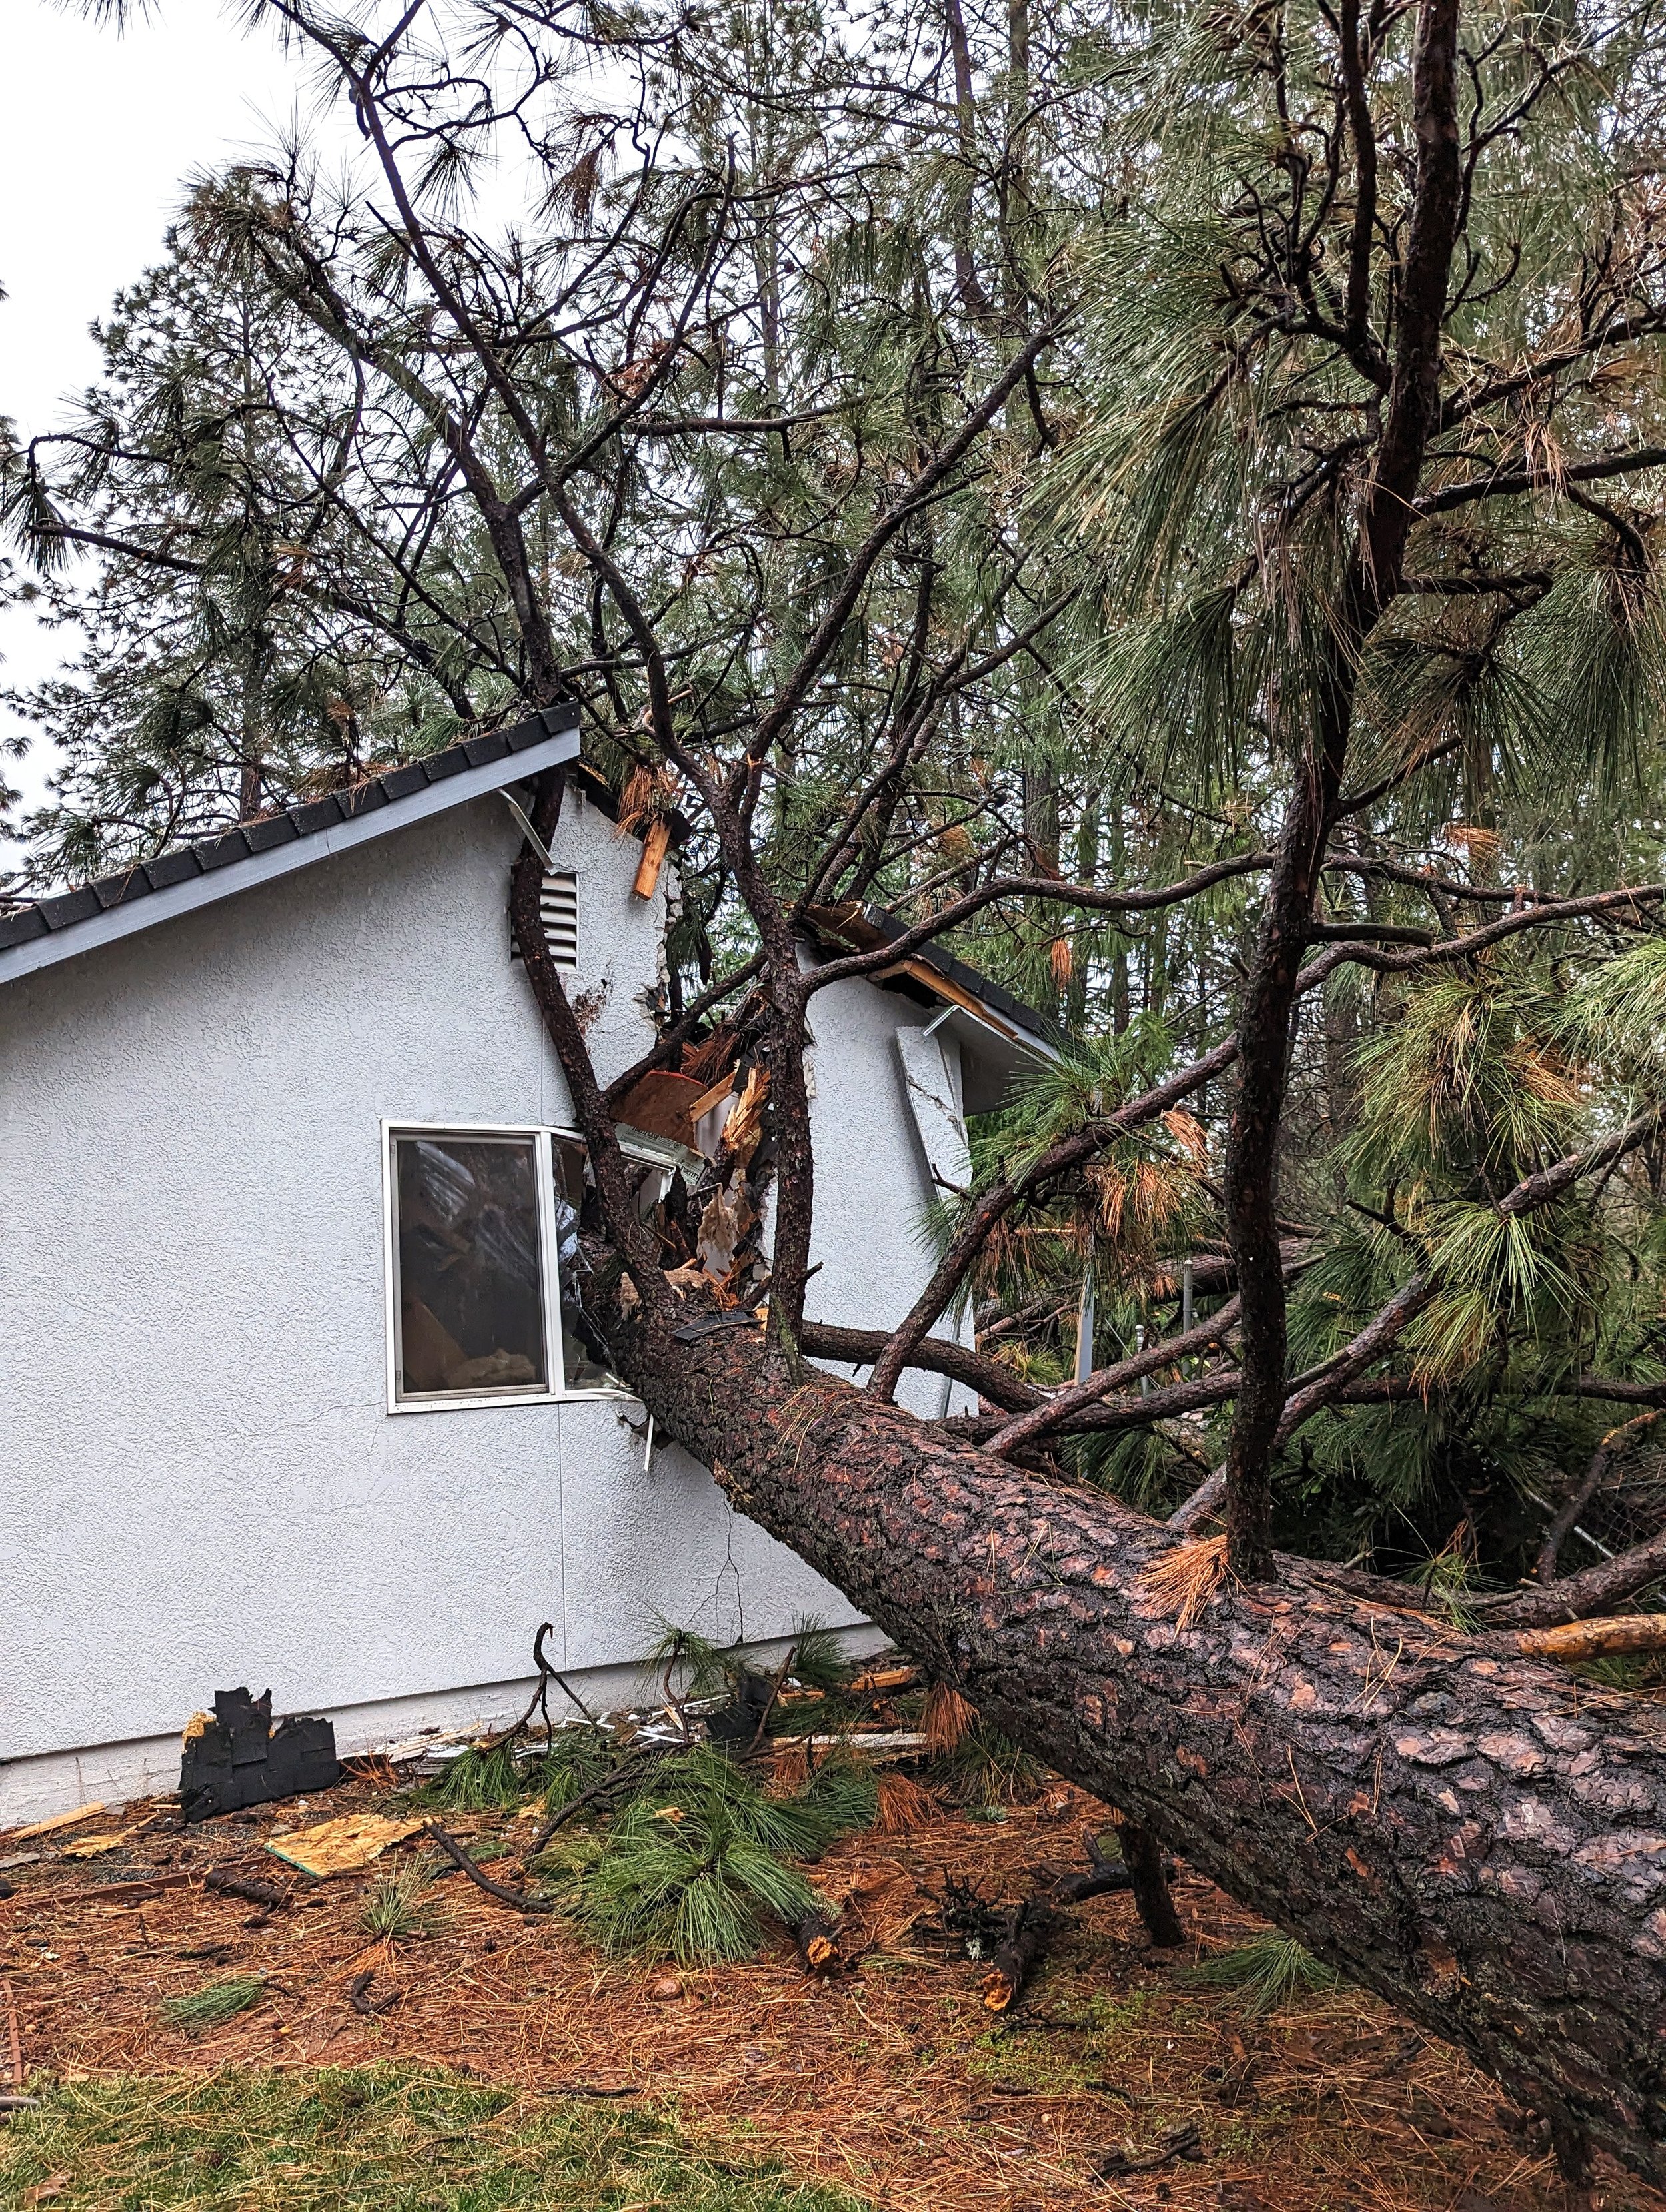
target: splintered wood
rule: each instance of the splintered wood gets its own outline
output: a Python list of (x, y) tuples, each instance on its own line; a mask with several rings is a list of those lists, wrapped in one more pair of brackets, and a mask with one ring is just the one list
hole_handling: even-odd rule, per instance
[[(1311, 1995), (1258, 2018), (1233, 1993), (1191, 1983), (1196, 1962), (1266, 1931), (1207, 1884), (1179, 1873), (1173, 1886), (1188, 1942), (1178, 1953), (1153, 1952), (1125, 1891), (1091, 1896), (1049, 1921), (1017, 1912), (1080, 1871), (1084, 1833), (1109, 1834), (1108, 1809), (1056, 1781), (1034, 1802), (982, 1820), (951, 1814), (927, 1796), (911, 1829), (848, 1837), (811, 1870), (822, 1910), (748, 1965), (681, 1969), (599, 1956), (565, 1920), (514, 1915), (455, 1875), (422, 1890), (427, 1934), (368, 1942), (359, 1919), (374, 1869), (292, 1887), (287, 1911), (259, 1911), (233, 1887), (274, 1870), (264, 1847), (287, 1822), (281, 1809), (182, 1832), (166, 1811), (129, 1842), (105, 1889), (88, 1891), (86, 1866), (46, 1853), (0, 1907), (0, 1973), (14, 1989), (22, 2074), (87, 2070), (175, 2075), (228, 2069), (422, 2060), (547, 2098), (579, 2081), (588, 2096), (629, 2090), (631, 2108), (663, 2112), (702, 2147), (734, 2138), (894, 2212), (1560, 2212), (1563, 2199), (1542, 2128), (1503, 2109), (1495, 2085), (1362, 1992)], [(158, 2007), (216, 1978), (260, 1974), (264, 2002), (192, 2038), (163, 2022)], [(1002, 1922), (982, 1960), (944, 1931), (951, 1884)], [(1614, 2212), (1666, 2212), (1666, 2201), (1602, 2165), (1590, 2205)], [(508, 1812), (455, 1820), (477, 1855), (525, 1835)], [(331, 1796), (344, 1814), (386, 1817), (403, 1807), (356, 1781)]]

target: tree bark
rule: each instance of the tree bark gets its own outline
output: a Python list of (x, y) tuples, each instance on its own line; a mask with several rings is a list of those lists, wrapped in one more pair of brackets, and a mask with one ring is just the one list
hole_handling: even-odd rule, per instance
[(988, 1717), (1343, 1972), (1468, 2052), (1559, 2126), (1584, 2131), (1657, 2185), (1666, 2174), (1666, 1713), (1401, 1610), (1389, 1585), (1377, 1603), (1313, 1565), (1282, 1559), (1275, 1584), (1225, 1581), (1183, 1632), (1143, 1589), (1142, 1576), (1177, 1539), (1113, 1500), (1058, 1489), (940, 1435), (837, 1378), (798, 1368), (751, 1331), (728, 1331), (686, 1345), (646, 1312), (613, 1323), (623, 1367), (666, 1432), (710, 1467), (734, 1504), (806, 1559)]

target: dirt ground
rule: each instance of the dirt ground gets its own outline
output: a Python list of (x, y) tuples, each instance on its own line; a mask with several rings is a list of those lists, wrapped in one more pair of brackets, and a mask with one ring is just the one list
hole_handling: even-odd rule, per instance
[[(1181, 1873), (1175, 1894), (1190, 1942), (1181, 1954), (1153, 1951), (1123, 1895), (1079, 1907), (1015, 2013), (1000, 2019), (983, 2008), (977, 1967), (914, 1916), (951, 1876), (1013, 1900), (1031, 1893), (1037, 1868), (1080, 1864), (1080, 1834), (1104, 1810), (1062, 1784), (999, 1820), (933, 1817), (905, 1834), (854, 1837), (829, 1853), (815, 1875), (832, 1893), (848, 1893), (871, 1948), (823, 1984), (807, 1977), (785, 1942), (750, 1965), (678, 1972), (598, 1955), (562, 1919), (524, 1917), (455, 1875), (434, 1887), (435, 1926), (426, 1937), (371, 1942), (359, 1924), (368, 1875), (311, 1882), (263, 1849), (273, 1832), (389, 1801), (358, 1782), (313, 1801), (184, 1830), (167, 1800), (28, 1843), (0, 1839), (0, 2074), (9, 2061), (9, 2002), (27, 2074), (167, 2073), (418, 2059), (532, 2092), (625, 2090), (696, 2138), (735, 2137), (897, 2212), (1032, 2212), (1079, 2205), (1224, 2212), (1526, 2212), (1565, 2203), (1548, 2155), (1488, 2080), (1373, 2000), (1351, 1991), (1308, 1996), (1256, 2019), (1233, 1994), (1192, 1985), (1187, 1970), (1260, 1928), (1209, 1884)], [(230, 1974), (265, 1976), (267, 1994), (251, 2011), (196, 2035), (164, 2025), (159, 2003)], [(203, 1886), (210, 1868), (276, 1882), (294, 1901), (276, 1913)], [(1602, 2162), (1592, 2207), (1666, 2212), (1666, 2201)], [(136, 1902), (109, 1903), (87, 1893), (153, 1873), (188, 1879)], [(452, 1821), (477, 1847), (527, 1832), (505, 1814)], [(119, 1848), (90, 1859), (62, 1856), (62, 1844), (145, 1820)], [(361, 2002), (392, 2002), (369, 2018), (353, 2009), (348, 1990), (368, 1970)], [(1196, 2129), (1193, 2155), (1162, 2155), (1175, 2130)]]

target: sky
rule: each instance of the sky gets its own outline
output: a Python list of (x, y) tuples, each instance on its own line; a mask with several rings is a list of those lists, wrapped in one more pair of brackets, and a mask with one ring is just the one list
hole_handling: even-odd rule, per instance
[[(23, 438), (53, 426), (64, 401), (94, 378), (99, 362), (88, 325), (106, 311), (114, 293), (155, 259), (189, 174), (266, 144), (305, 99), (300, 62), (283, 54), (270, 30), (242, 31), (221, 0), (153, 0), (148, 15), (120, 34), (41, 0), (0, 0), (6, 93), (0, 149), (0, 409)], [(0, 609), (0, 683), (28, 684), (52, 672), (67, 646), (23, 608)], [(0, 763), (0, 775), (37, 798), (51, 766), (38, 744), (23, 764)], [(15, 860), (15, 849), (0, 842), (0, 873)], [(0, 709), (0, 725), (9, 736), (19, 725)]]

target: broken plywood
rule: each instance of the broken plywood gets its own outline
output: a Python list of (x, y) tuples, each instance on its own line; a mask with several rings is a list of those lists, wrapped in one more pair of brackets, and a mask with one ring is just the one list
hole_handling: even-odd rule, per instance
[(319, 1878), (361, 1869), (388, 1848), (421, 1832), (428, 1825), (424, 1819), (395, 1819), (368, 1813), (340, 1816), (301, 1831), (289, 1832), (269, 1840), (266, 1849), (287, 1863)]

